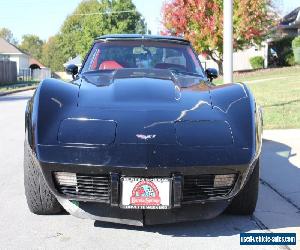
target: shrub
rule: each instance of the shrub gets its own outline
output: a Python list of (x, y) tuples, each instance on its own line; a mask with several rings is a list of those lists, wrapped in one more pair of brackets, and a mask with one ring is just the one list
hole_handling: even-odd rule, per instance
[(296, 37), (292, 42), (292, 47), (295, 48), (300, 48), (300, 36)]
[(300, 64), (300, 36), (299, 36), (295, 38), (292, 43), (293, 50), (295, 62), (298, 64)]
[(253, 69), (260, 69), (264, 68), (264, 58), (261, 56), (258, 56), (250, 58), (250, 63)]
[(285, 58), (285, 64), (288, 66), (295, 66), (296, 64), (294, 56), (293, 51), (288, 51), (290, 52), (286, 53)]

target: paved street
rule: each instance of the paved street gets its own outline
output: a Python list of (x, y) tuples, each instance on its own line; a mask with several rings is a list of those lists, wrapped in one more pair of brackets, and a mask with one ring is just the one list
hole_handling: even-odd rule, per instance
[(239, 233), (244, 232), (297, 232), (297, 246), (289, 248), (294, 249), (300, 249), (300, 139), (300, 130), (283, 130), (265, 131), (264, 138), (263, 155), (261, 161), (261, 180), (259, 200), (256, 212), (252, 218), (245, 216), (236, 216), (222, 215), (212, 220), (142, 228), (83, 220), (75, 218), (69, 215), (49, 216), (38, 216), (30, 213), (26, 204), (23, 185), (23, 151), (24, 129), (24, 113), (26, 102), (33, 92), (29, 91), (7, 96), (0, 97), (0, 230), (0, 249), (151, 249), (227, 249), (231, 250), (238, 249), (289, 249), (284, 247), (240, 247), (239, 242)]

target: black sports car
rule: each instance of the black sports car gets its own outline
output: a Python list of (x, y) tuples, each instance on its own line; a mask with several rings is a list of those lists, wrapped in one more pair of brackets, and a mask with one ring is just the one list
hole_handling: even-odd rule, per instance
[(200, 219), (208, 219), (216, 216), (225, 210), (237, 214), (252, 214), (255, 209), (258, 191), (259, 173), (259, 158), (261, 146), (262, 116), (249, 89), (242, 83), (228, 84), (215, 86), (211, 81), (218, 76), (214, 68), (204, 71), (189, 42), (181, 38), (143, 35), (112, 35), (100, 37), (95, 41), (80, 70), (74, 65), (67, 66), (67, 72), (73, 75), (74, 81), (68, 82), (52, 79), (43, 80), (28, 103), (26, 111), (26, 131), (24, 168), (25, 189), (28, 205), (32, 212), (38, 214), (56, 214), (64, 209), (72, 215), (83, 218), (136, 225), (155, 224)]

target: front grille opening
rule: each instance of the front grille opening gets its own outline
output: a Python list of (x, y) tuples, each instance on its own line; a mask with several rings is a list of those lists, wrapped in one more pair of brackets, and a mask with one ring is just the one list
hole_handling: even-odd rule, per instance
[[(110, 203), (110, 175), (91, 175), (74, 173), (64, 172), (55, 172), (53, 174), (55, 186), (59, 193), (63, 194), (68, 198), (72, 199), (80, 198), (105, 203)], [(225, 197), (231, 192), (236, 182), (238, 175), (236, 174), (217, 175), (211, 174), (203, 174), (199, 175), (186, 175), (183, 177), (184, 181), (182, 191), (182, 203), (187, 203), (205, 200), (210, 198)]]
[(91, 200), (99, 201), (100, 202), (109, 203), (110, 199), (110, 179), (109, 175), (85, 175), (76, 173), (60, 172), (55, 172), (54, 175), (55, 184), (58, 192), (71, 198), (83, 198)]
[(191, 202), (201, 200), (205, 200), (210, 198), (221, 197), (226, 197), (230, 193), (233, 188), (237, 178), (237, 174), (222, 175), (206, 174), (201, 175), (188, 175), (184, 176), (184, 179), (182, 202)]

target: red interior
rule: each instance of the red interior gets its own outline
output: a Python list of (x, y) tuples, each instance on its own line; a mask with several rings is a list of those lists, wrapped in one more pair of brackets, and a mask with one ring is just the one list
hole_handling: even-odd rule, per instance
[(117, 69), (122, 68), (124, 67), (115, 61), (111, 60), (112, 61), (104, 61), (100, 64), (99, 69), (101, 70), (110, 69), (108, 70), (113, 69)]

